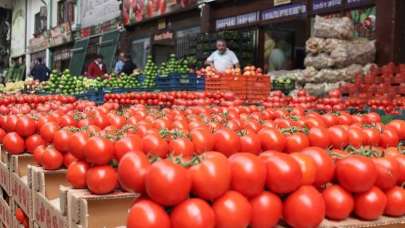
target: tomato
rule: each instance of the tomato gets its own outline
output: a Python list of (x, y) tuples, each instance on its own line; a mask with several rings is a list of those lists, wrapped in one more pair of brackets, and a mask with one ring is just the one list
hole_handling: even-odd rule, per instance
[(384, 214), (390, 216), (399, 217), (405, 215), (405, 190), (401, 187), (396, 186), (386, 192), (387, 202), (387, 204), (385, 208)]
[(200, 159), (201, 161), (198, 165), (193, 166), (189, 169), (192, 179), (192, 193), (201, 198), (207, 200), (213, 200), (219, 197), (229, 190), (231, 182), (231, 167), (227, 158), (223, 154), (216, 152), (207, 152), (202, 154)]
[(96, 136), (91, 138), (86, 142), (86, 144), (84, 148), (83, 147), (84, 154), (86, 161), (90, 163), (90, 164), (101, 165), (105, 165), (109, 163), (113, 158), (114, 154), (114, 145), (110, 140)]
[(286, 137), (286, 147), (285, 149), (287, 153), (291, 153), (298, 152), (304, 149), (309, 146), (309, 142), (308, 138), (305, 134), (301, 133), (295, 133)]
[(134, 134), (130, 134), (120, 139), (114, 143), (115, 157), (119, 160), (127, 153), (133, 151), (142, 151), (142, 139), (138, 136)]
[(169, 146), (171, 154), (176, 155), (180, 155), (184, 157), (185, 158), (190, 158), (194, 153), (194, 145), (190, 139), (184, 137), (180, 137), (170, 141)]
[(3, 143), (3, 138), (4, 138), (6, 134), (5, 130), (4, 130), (0, 128), (0, 143)]
[(194, 198), (196, 199), (189, 199), (176, 206), (171, 213), (171, 223), (173, 228), (185, 228), (189, 227), (198, 228), (215, 228), (215, 215), (214, 211), (208, 203), (200, 199)]
[(213, 150), (215, 143), (215, 139), (214, 137), (208, 129), (204, 128), (198, 128), (191, 130), (190, 134), (191, 138), (191, 139), (194, 145), (195, 151), (198, 154), (209, 151)]
[(59, 126), (56, 123), (50, 122), (45, 124), (40, 128), (40, 134), (41, 136), (46, 142), (51, 143), (53, 140), (55, 133), (59, 130)]
[(354, 146), (352, 147), (358, 148), (362, 146), (364, 144), (366, 136), (361, 128), (351, 127), (347, 132), (349, 139), (348, 138), (349, 142), (348, 140), (349, 145)]
[(127, 191), (131, 191), (139, 193), (143, 193), (145, 190), (145, 176), (150, 166), (150, 164), (145, 154), (141, 152), (127, 152), (122, 158), (119, 162), (118, 168), (118, 172), (119, 180), (121, 187)]
[(142, 140), (142, 147), (145, 154), (150, 155), (155, 155), (164, 158), (166, 157), (169, 151), (169, 147), (167, 142), (161, 137), (157, 135), (151, 134), (147, 134)]
[(240, 138), (240, 142), (241, 146), (240, 151), (242, 152), (246, 152), (255, 154), (259, 154), (261, 150), (261, 143), (259, 138), (257, 134), (253, 131), (249, 129), (245, 131), (247, 132), (243, 132), (242, 136)]
[(314, 183), (316, 178), (317, 172), (317, 166), (314, 160), (310, 156), (303, 153), (294, 153), (290, 155), (292, 156), (291, 157), (295, 159), (299, 165), (302, 173), (302, 185), (310, 185)]
[(335, 114), (331, 113), (328, 113), (322, 116), (322, 117), (326, 125), (329, 127), (336, 125), (338, 122), (337, 116)]
[(384, 148), (390, 147), (394, 147), (398, 145), (399, 143), (399, 137), (395, 129), (394, 129), (390, 127), (385, 127), (383, 130), (383, 131), (380, 136), (380, 145)]
[(233, 191), (228, 191), (214, 202), (212, 207), (213, 207), (216, 217), (216, 228), (226, 228), (230, 227), (235, 228), (244, 228), (248, 226), (250, 222), (252, 214), (252, 208), (248, 200), (241, 194), (237, 192)]
[(301, 185), (302, 179), (302, 173), (299, 164), (289, 155), (283, 153), (277, 152), (265, 152), (260, 155), (263, 159), (266, 165), (267, 171), (267, 177), (266, 184), (267, 188), (273, 192), (282, 194), (285, 193), (289, 193), (297, 189)]
[(118, 183), (118, 177), (117, 173), (112, 167), (108, 165), (103, 165), (105, 166), (96, 166), (88, 169), (86, 175), (86, 183), (88, 188), (91, 193), (101, 195), (110, 193), (114, 191)]
[(365, 145), (378, 146), (380, 142), (380, 132), (375, 128), (366, 128), (362, 130), (364, 132), (366, 136), (365, 141)]
[(309, 143), (312, 147), (313, 146), (324, 148), (328, 148), (331, 143), (331, 142), (328, 129), (315, 127), (316, 128), (311, 128), (308, 133), (308, 137)]
[(8, 115), (6, 119), (5, 128), (7, 132), (11, 132), (16, 131), (16, 125), (18, 121), (18, 117), (15, 115)]
[(165, 210), (159, 205), (149, 200), (143, 199), (138, 201), (134, 204), (130, 210), (127, 221), (127, 228), (170, 228), (171, 226), (169, 217)]
[(387, 157), (393, 157), (398, 163), (399, 167), (399, 171), (398, 184), (401, 185), (404, 181), (405, 183), (405, 155), (401, 154), (397, 153), (399, 154), (393, 155), (394, 154), (388, 155), (384, 155)]
[(69, 138), (71, 134), (70, 132), (64, 129), (62, 129), (55, 132), (53, 139), (53, 144), (57, 150), (63, 153), (65, 153), (69, 151)]
[(191, 189), (192, 181), (190, 174), (186, 169), (179, 165), (175, 164), (168, 160), (161, 160), (154, 163), (148, 170), (145, 176), (145, 186), (146, 192), (151, 199), (156, 202), (162, 205), (167, 206), (172, 206), (177, 204), (187, 199)]
[(33, 153), (36, 148), (37, 147), (41, 145), (46, 145), (46, 143), (39, 134), (35, 134), (30, 136), (25, 140), (25, 146), (26, 150), (30, 153)]
[(233, 131), (229, 129), (225, 128), (221, 129), (219, 129), (214, 135), (215, 139), (214, 150), (222, 153), (227, 156), (229, 156), (240, 151), (241, 146), (240, 143), (240, 139), (237, 134)]
[(67, 153), (65, 153), (64, 156), (64, 162), (63, 162), (65, 167), (69, 167), (69, 165), (75, 161), (77, 161), (79, 160), (75, 157), (69, 152)]
[(15, 212), (15, 216), (18, 222), (22, 224), (27, 218), (25, 214), (21, 208), (17, 207), (15, 210), (16, 210)]
[(3, 139), (3, 144), (4, 148), (8, 153), (13, 154), (20, 154), (24, 152), (25, 148), (25, 143), (23, 139), (15, 132), (9, 132)]
[(38, 165), (43, 165), (41, 164), (42, 162), (42, 156), (46, 149), (46, 146), (45, 145), (41, 145), (39, 146), (33, 151), (33, 155), (34, 159)]
[(336, 163), (336, 176), (341, 186), (348, 190), (348, 191), (356, 193), (368, 191), (375, 183), (377, 179), (377, 170), (374, 164), (371, 159), (359, 155), (355, 155), (350, 157), (340, 160)]
[(401, 120), (394, 120), (390, 122), (387, 126), (392, 128), (396, 130), (396, 132), (399, 137), (400, 140), (405, 139), (405, 121)]
[(263, 151), (270, 150), (283, 151), (285, 147), (286, 143), (286, 139), (284, 135), (277, 129), (269, 128), (262, 128), (258, 133), (261, 142), (262, 148)]
[(309, 147), (305, 149), (301, 152), (301, 153), (305, 154), (311, 157), (315, 163), (317, 172), (314, 184), (319, 186), (320, 185), (330, 182), (334, 176), (335, 169), (335, 165), (333, 161), (333, 160), (324, 149), (317, 147)]
[(77, 158), (81, 160), (84, 160), (85, 156), (84, 155), (84, 149), (86, 144), (89, 139), (88, 134), (84, 132), (77, 132), (72, 134), (71, 134), (69, 138), (69, 152), (70, 152)]
[(282, 214), (282, 202), (280, 198), (276, 195), (270, 192), (263, 191), (261, 194), (250, 200), (250, 203), (252, 207), (252, 216), (251, 220), (250, 225), (253, 228), (272, 227), (276, 226), (281, 218)]
[(321, 194), (312, 186), (303, 186), (288, 196), (284, 203), (283, 213), (283, 217), (288, 224), (293, 227), (318, 227), (323, 220), (325, 216), (325, 203), (323, 199)]
[(377, 171), (377, 179), (375, 185), (376, 186), (383, 190), (387, 190), (392, 188), (397, 184), (400, 174), (400, 168), (399, 164), (395, 158), (390, 157), (386, 157), (384, 158), (373, 158), (372, 161), (373, 161)]
[(255, 155), (248, 153), (239, 153), (231, 156), (229, 159), (231, 166), (232, 179), (231, 184), (231, 189), (236, 191), (242, 194), (248, 198), (254, 197), (258, 195), (263, 192), (264, 187), (266, 179), (266, 174), (267, 170), (265, 165), (261, 159)]
[(360, 219), (367, 220), (377, 220), (384, 212), (385, 208), (387, 204), (387, 198), (385, 194), (377, 187), (371, 187), (368, 191), (361, 193), (356, 194), (354, 197), (354, 212)]
[(340, 220), (344, 220), (349, 217), (354, 208), (354, 200), (351, 194), (338, 185), (333, 185), (328, 187), (324, 190), (322, 194), (325, 202), (326, 212), (326, 217), (330, 219), (339, 221)]
[(86, 182), (86, 177), (87, 171), (89, 168), (88, 164), (82, 161), (76, 161), (72, 163), (68, 167), (67, 171), (66, 176), (67, 181), (71, 184), (73, 188), (80, 189), (84, 189), (87, 187)]
[(372, 113), (368, 113), (367, 116), (368, 120), (369, 119), (371, 123), (379, 123), (381, 122), (381, 118), (379, 114), (371, 112)]
[(61, 168), (63, 164), (63, 157), (62, 153), (61, 153), (54, 148), (52, 147), (47, 147), (42, 154), (41, 161), (40, 165), (41, 164), (46, 170), (56, 170)]
[(31, 118), (27, 116), (19, 117), (16, 123), (16, 127), (15, 129), (18, 134), (23, 137), (27, 137), (32, 135), (36, 132), (37, 128), (36, 122)]
[(331, 143), (334, 147), (334, 148), (341, 149), (348, 145), (349, 137), (346, 130), (340, 126), (334, 126), (329, 128), (329, 132)]

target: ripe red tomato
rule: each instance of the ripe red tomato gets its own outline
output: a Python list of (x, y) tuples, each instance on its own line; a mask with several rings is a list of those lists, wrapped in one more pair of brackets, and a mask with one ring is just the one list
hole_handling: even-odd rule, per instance
[(330, 146), (331, 142), (328, 129), (315, 127), (316, 128), (311, 128), (308, 133), (309, 144), (312, 146), (314, 146), (327, 149)]
[(46, 170), (56, 170), (61, 168), (63, 164), (63, 157), (62, 153), (61, 153), (54, 148), (52, 147), (47, 147), (42, 154), (41, 161), (40, 165), (41, 164)]
[(3, 143), (3, 138), (4, 138), (6, 134), (5, 130), (4, 130), (0, 128), (0, 143)]
[(331, 113), (327, 113), (327, 114), (322, 115), (322, 117), (325, 123), (328, 127), (331, 127), (337, 124), (338, 122), (337, 116), (335, 114)]
[(240, 151), (254, 154), (259, 154), (261, 151), (261, 144), (260, 139), (257, 134), (253, 131), (249, 129), (247, 130), (245, 130), (240, 138), (240, 142), (241, 146)]
[(241, 147), (240, 143), (240, 139), (238, 135), (233, 131), (229, 129), (225, 128), (221, 129), (220, 129), (214, 134), (215, 142), (214, 147), (215, 151), (216, 151), (220, 152), (227, 156), (229, 156), (236, 153), (240, 151)]
[(229, 190), (231, 181), (231, 167), (227, 158), (223, 154), (216, 152), (206, 152), (201, 155), (201, 161), (198, 165), (193, 166), (189, 169), (192, 179), (192, 192), (197, 196), (205, 200), (213, 200), (219, 197)]
[(64, 156), (64, 161), (63, 163), (65, 167), (69, 167), (69, 165), (75, 161), (77, 161), (79, 160), (75, 157), (69, 152), (67, 153), (66, 153), (62, 156)]
[(377, 171), (375, 166), (371, 159), (359, 155), (355, 155), (350, 157), (337, 161), (336, 166), (336, 177), (342, 187), (351, 192), (355, 193), (368, 191), (375, 183), (377, 179)]
[(267, 170), (267, 174), (266, 187), (273, 192), (282, 194), (285, 193), (289, 193), (297, 189), (301, 185), (302, 179), (302, 173), (299, 165), (290, 155), (278, 152), (265, 152), (260, 155), (263, 159), (266, 165)]
[(34, 150), (33, 154), (34, 160), (35, 160), (37, 164), (42, 166), (42, 156), (46, 149), (46, 146), (45, 145), (41, 145), (39, 146)]
[(229, 159), (231, 166), (232, 179), (231, 184), (231, 189), (236, 191), (242, 194), (248, 198), (254, 197), (258, 195), (263, 192), (267, 174), (266, 166), (262, 160), (257, 156), (253, 154), (247, 153), (239, 153), (232, 155)]
[(264, 151), (269, 150), (282, 151), (284, 150), (286, 143), (286, 139), (284, 135), (277, 129), (267, 128), (262, 128), (258, 133), (261, 143), (263, 152)]
[(17, 207), (15, 212), (15, 216), (18, 222), (20, 222), (22, 224), (27, 218), (25, 214), (21, 208)]
[(63, 129), (59, 129), (61, 130), (56, 131), (53, 138), (53, 144), (57, 150), (63, 153), (65, 153), (69, 151), (69, 141), (71, 133), (67, 130)]
[(33, 153), (36, 148), (37, 147), (41, 145), (46, 145), (46, 143), (39, 134), (35, 134), (30, 136), (25, 140), (25, 146), (26, 150), (30, 153)]
[(302, 153), (308, 155), (312, 158), (316, 165), (317, 172), (314, 184), (318, 186), (327, 183), (331, 181), (334, 176), (335, 170), (335, 165), (333, 160), (324, 149), (317, 147), (309, 147), (305, 149), (300, 153)]
[(114, 143), (115, 155), (118, 161), (127, 153), (133, 151), (142, 151), (142, 139), (138, 136), (134, 134), (130, 134), (120, 139)]
[(386, 126), (391, 127), (396, 130), (397, 135), (398, 135), (401, 140), (404, 139), (405, 139), (405, 121), (401, 120), (394, 120), (392, 121)]
[(354, 211), (357, 216), (361, 219), (366, 220), (374, 220), (378, 219), (381, 215), (383, 215), (385, 208), (387, 204), (387, 198), (385, 194), (377, 187), (372, 187), (372, 188), (365, 192), (356, 194), (354, 198)]
[(309, 146), (309, 142), (308, 138), (305, 134), (301, 133), (295, 133), (286, 137), (286, 147), (285, 149), (287, 153), (290, 153), (299, 152), (308, 147)]
[(214, 147), (215, 143), (215, 139), (213, 135), (208, 129), (204, 128), (196, 128), (190, 131), (190, 133), (191, 139), (194, 145), (195, 151), (198, 154), (209, 151), (212, 151)]
[(183, 137), (179, 137), (181, 138), (177, 138), (170, 141), (169, 146), (170, 149), (168, 150), (174, 155), (180, 155), (184, 157), (182, 158), (191, 158), (191, 157), (194, 153), (194, 145), (190, 139)]
[(238, 228), (244, 228), (248, 226), (250, 222), (252, 214), (252, 208), (248, 200), (241, 194), (237, 192), (233, 191), (229, 191), (215, 201), (212, 206), (215, 212), (216, 218), (216, 228), (225, 228), (229, 227)]
[(252, 218), (250, 224), (252, 228), (273, 227), (278, 224), (279, 220), (281, 219), (282, 213), (282, 207), (283, 207), (281, 199), (276, 195), (270, 192), (264, 191), (259, 195), (252, 199), (250, 201), (252, 208)]
[(130, 210), (127, 221), (127, 227), (130, 228), (170, 228), (171, 226), (169, 217), (165, 210), (159, 205), (149, 200), (142, 199), (136, 202)]
[(16, 131), (16, 126), (18, 119), (19, 118), (15, 115), (8, 115), (6, 119), (5, 128), (7, 132), (11, 132)]
[(349, 139), (349, 137), (346, 130), (343, 127), (339, 126), (334, 126), (329, 128), (329, 132), (331, 143), (334, 147), (334, 148), (341, 149), (348, 145)]
[(87, 141), (87, 142), (83, 150), (84, 150), (84, 154), (86, 161), (90, 163), (90, 164), (101, 165), (105, 165), (109, 163), (113, 158), (114, 154), (114, 145), (110, 140), (96, 136), (91, 138)]
[(215, 228), (215, 215), (214, 211), (208, 203), (200, 199), (195, 198), (193, 199), (189, 199), (176, 206), (171, 213), (171, 223), (173, 228), (189, 227), (198, 228)]
[(22, 138), (15, 132), (9, 132), (3, 139), (3, 145), (5, 150), (11, 154), (20, 154), (24, 152), (25, 148), (25, 144), (23, 138)]
[(368, 120), (369, 119), (371, 123), (379, 123), (381, 122), (381, 118), (379, 114), (371, 112), (372, 113), (368, 113), (367, 116)]
[(366, 136), (361, 128), (356, 127), (352, 127), (347, 131), (349, 138), (349, 145), (354, 146), (352, 147), (358, 148), (364, 145), (364, 144), (366, 140)]
[(317, 173), (317, 166), (315, 162), (312, 157), (303, 153), (294, 153), (290, 155), (292, 156), (291, 157), (295, 159), (299, 165), (302, 173), (302, 185), (310, 185), (314, 183), (316, 179)]
[(72, 186), (73, 188), (80, 189), (84, 189), (87, 187), (86, 182), (86, 177), (87, 171), (89, 167), (87, 163), (82, 161), (76, 161), (69, 165), (69, 166), (67, 170), (66, 177), (68, 181)]
[(102, 195), (103, 194), (107, 194), (113, 192), (117, 186), (118, 182), (118, 177), (117, 173), (112, 167), (108, 165), (103, 165), (105, 166), (97, 166), (90, 168), (87, 170), (86, 179), (86, 183), (89, 190), (91, 192), (94, 194)]
[(84, 160), (85, 158), (84, 153), (84, 149), (86, 144), (89, 139), (88, 134), (84, 132), (77, 132), (72, 134), (71, 134), (69, 138), (69, 152), (70, 152), (77, 158), (81, 160)]
[(390, 147), (394, 147), (398, 145), (400, 140), (398, 135), (395, 129), (391, 127), (384, 127), (384, 128), (380, 136), (380, 146), (382, 146), (384, 148)]
[(400, 176), (400, 168), (399, 164), (395, 158), (391, 157), (387, 157), (383, 158), (373, 158), (372, 161), (373, 161), (377, 171), (377, 179), (375, 183), (375, 185), (384, 191), (393, 188), (397, 183)]
[(45, 124), (40, 128), (40, 134), (41, 136), (46, 142), (51, 143), (56, 132), (57, 131), (59, 130), (59, 126), (56, 123), (50, 122)]
[(398, 179), (398, 184), (401, 185), (404, 181), (405, 183), (405, 155), (401, 154), (398, 151), (398, 154), (385, 154), (385, 157), (391, 157), (395, 159), (398, 162), (399, 166), (399, 171), (400, 173)]
[(161, 136), (153, 134), (147, 134), (142, 140), (143, 151), (148, 155), (154, 155), (159, 157), (164, 158), (166, 157), (169, 151), (169, 147), (168, 144)]
[(322, 194), (325, 202), (326, 212), (326, 217), (330, 219), (340, 221), (338, 220), (343, 220), (349, 217), (354, 208), (354, 200), (351, 194), (338, 185), (333, 185), (328, 187), (324, 190)]
[(325, 203), (323, 199), (321, 194), (312, 186), (303, 186), (288, 196), (284, 203), (283, 213), (283, 217), (288, 224), (293, 227), (318, 227), (323, 220), (325, 216)]
[(145, 189), (145, 176), (150, 166), (147, 156), (141, 152), (127, 152), (122, 158), (119, 162), (118, 168), (118, 172), (119, 180), (121, 187), (127, 191), (131, 191), (139, 193), (144, 193)]
[(172, 206), (177, 204), (187, 199), (189, 195), (191, 189), (192, 181), (190, 174), (186, 169), (181, 166), (174, 163), (168, 160), (161, 160), (154, 163), (148, 170), (145, 176), (145, 188), (146, 192), (151, 199), (156, 202), (162, 205), (167, 206)]
[(366, 136), (364, 145), (378, 146), (380, 142), (380, 133), (378, 129), (374, 128), (364, 128), (363, 131), (364, 132)]
[(36, 132), (37, 128), (36, 122), (31, 118), (27, 116), (23, 116), (19, 118), (18, 119), (16, 123), (16, 127), (15, 129), (18, 134), (23, 137), (27, 137), (32, 135)]
[(405, 191), (402, 187), (396, 186), (386, 192), (387, 202), (387, 204), (385, 208), (384, 214), (390, 216), (399, 217), (405, 215)]

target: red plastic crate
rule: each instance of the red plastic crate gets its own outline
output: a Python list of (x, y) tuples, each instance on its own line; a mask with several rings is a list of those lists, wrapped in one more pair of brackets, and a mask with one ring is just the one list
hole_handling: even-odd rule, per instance
[(247, 82), (246, 85), (246, 92), (247, 92), (246, 96), (249, 101), (262, 101), (268, 97), (271, 90), (271, 78), (268, 76), (248, 76), (250, 77), (246, 77)]
[(242, 76), (238, 77), (230, 76), (220, 76), (222, 77), (214, 78), (210, 77), (206, 78), (205, 90), (208, 92), (232, 92), (238, 97), (241, 99), (245, 99), (246, 97), (246, 77), (242, 77)]

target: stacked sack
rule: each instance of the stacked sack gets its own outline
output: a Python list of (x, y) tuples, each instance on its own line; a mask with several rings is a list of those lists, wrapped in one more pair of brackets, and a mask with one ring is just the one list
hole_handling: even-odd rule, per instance
[(354, 29), (353, 21), (349, 17), (337, 18), (325, 18), (318, 16), (315, 18), (314, 31), (314, 36), (307, 40), (306, 45), (306, 49), (307, 55), (305, 59), (305, 63), (306, 69), (301, 72), (301, 76), (298, 80), (305, 83), (305, 88), (314, 95), (321, 95), (333, 89), (340, 87), (342, 83), (353, 80), (356, 75), (364, 72), (370, 68), (369, 64), (374, 62), (376, 53), (375, 42), (364, 39), (353, 39)]

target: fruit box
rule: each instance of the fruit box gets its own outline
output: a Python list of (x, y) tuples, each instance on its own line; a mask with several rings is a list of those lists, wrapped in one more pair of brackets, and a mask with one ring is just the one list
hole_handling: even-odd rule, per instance
[(60, 190), (61, 186), (67, 186), (69, 185), (66, 179), (66, 170), (60, 170), (52, 171), (44, 170), (42, 167), (32, 166), (31, 165), (30, 170), (32, 180), (33, 202), (33, 219), (40, 227), (45, 228), (67, 228), (67, 217), (64, 213), (67, 207), (64, 200), (62, 200), (64, 192)]
[[(17, 219), (15, 215), (16, 215), (16, 210), (18, 206), (18, 204), (14, 201), (13, 200), (10, 202), (11, 214), (11, 228), (25, 228), (23, 224), (20, 223)], [(33, 222), (31, 218), (29, 217), (27, 217), (28, 221), (28, 224), (27, 224), (30, 228), (33, 227)]]
[(135, 193), (116, 192), (108, 195), (94, 195), (86, 190), (67, 190), (68, 214), (68, 222), (69, 228), (88, 228), (99, 227), (108, 228), (125, 227), (129, 210), (133, 204), (135, 199), (139, 197), (139, 195)]
[(32, 179), (29, 171), (29, 166), (33, 165), (35, 164), (33, 156), (29, 154), (24, 154), (20, 155), (10, 155), (10, 169), (11, 173), (10, 176), (11, 196), (16, 203), (20, 206), (22, 210), (26, 213), (29, 218), (32, 218), (32, 194), (31, 185)]
[(11, 200), (9, 196), (4, 192), (1, 191), (0, 202), (0, 220), (3, 225), (8, 228), (12, 226), (13, 217), (14, 217), (11, 210), (10, 200)]
[(4, 151), (3, 152), (0, 148), (0, 185), (3, 190), (9, 195), (11, 194), (10, 179), (9, 159), (9, 155)]
[(386, 228), (396, 228), (405, 227), (405, 218), (398, 218), (386, 217), (384, 216), (379, 219), (375, 221), (363, 221), (353, 218), (349, 218), (343, 221), (338, 221), (324, 220), (320, 226), (320, 228), (333, 228), (337, 227), (342, 228), (346, 228), (350, 227), (355, 228), (377, 227)]

